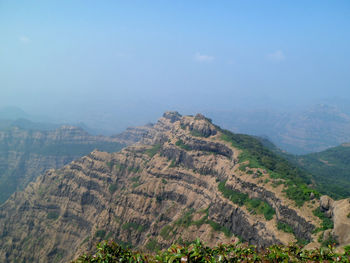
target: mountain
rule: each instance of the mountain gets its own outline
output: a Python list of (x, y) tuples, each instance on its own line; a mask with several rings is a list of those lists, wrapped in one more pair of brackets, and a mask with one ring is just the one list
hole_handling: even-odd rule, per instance
[(11, 106), (7, 107), (0, 108), (0, 119), (7, 120), (26, 119), (31, 118), (29, 117), (31, 116), (21, 109), (17, 107), (9, 107)]
[(62, 167), (72, 161), (89, 153), (95, 149), (112, 152), (117, 151), (126, 145), (132, 144), (138, 140), (142, 134), (142, 130), (131, 128), (123, 134), (117, 135), (112, 138), (104, 136), (91, 136), (81, 128), (70, 126), (63, 126), (50, 131), (50, 125), (34, 123), (29, 121), (16, 120), (12, 122), (4, 129), (0, 130), (0, 204), (7, 200), (10, 195), (17, 190), (21, 190), (38, 176), (48, 169), (52, 168), (55, 169)]
[(324, 104), (319, 104), (301, 111), (295, 111), (281, 112), (273, 110), (256, 110), (246, 111), (236, 110), (238, 111), (217, 112), (209, 113), (210, 116), (217, 120), (219, 124), (226, 128), (236, 132), (245, 133), (258, 136), (266, 136), (281, 149), (294, 154), (303, 154), (321, 151), (338, 145), (342, 143), (350, 141), (350, 116), (335, 106)]
[(349, 200), (334, 201), (326, 196), (320, 197), (317, 191), (313, 190), (309, 176), (297, 167), (268, 149), (256, 138), (246, 135), (232, 133), (221, 129), (202, 115), (182, 116), (176, 112), (166, 112), (156, 124), (145, 128), (147, 131), (140, 142), (114, 153), (95, 151), (57, 170), (50, 170), (40, 176), (23, 191), (15, 193), (0, 208), (0, 256), (7, 262), (66, 262), (85, 252), (92, 250), (97, 242), (104, 239), (113, 239), (122, 245), (152, 251), (169, 246), (174, 242), (185, 243), (199, 237), (209, 245), (240, 240), (262, 247), (278, 243), (300, 242), (312, 247), (332, 241), (336, 238), (340, 245), (349, 244), (350, 220), (347, 216), (350, 211)]

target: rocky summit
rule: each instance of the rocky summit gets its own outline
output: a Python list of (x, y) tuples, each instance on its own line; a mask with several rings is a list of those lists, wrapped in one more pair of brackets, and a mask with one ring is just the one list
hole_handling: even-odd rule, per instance
[(116, 153), (95, 151), (57, 170), (50, 170), (40, 176), (23, 191), (15, 193), (0, 208), (0, 257), (5, 262), (68, 262), (83, 253), (91, 251), (99, 241), (112, 239), (122, 245), (146, 251), (153, 251), (164, 248), (175, 242), (184, 243), (199, 238), (209, 245), (242, 241), (260, 247), (297, 242), (313, 247), (319, 247), (323, 243), (335, 240), (340, 246), (349, 244), (350, 204), (348, 199), (334, 201), (328, 197), (321, 196), (312, 188), (313, 184), (303, 172), (267, 149), (255, 137), (234, 134), (219, 128), (203, 115), (183, 116), (176, 112), (166, 112), (155, 125), (148, 126), (139, 142)]

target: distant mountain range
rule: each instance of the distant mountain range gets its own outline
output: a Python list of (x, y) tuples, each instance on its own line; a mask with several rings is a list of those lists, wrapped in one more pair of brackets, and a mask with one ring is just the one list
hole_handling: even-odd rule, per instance
[(95, 136), (91, 135), (81, 128), (72, 126), (60, 126), (52, 124), (31, 122), (25, 119), (19, 119), (4, 121), (0, 120), (0, 204), (4, 202), (13, 192), (23, 189), (38, 176), (48, 169), (57, 169), (84, 155), (88, 154), (95, 149), (111, 152), (119, 151), (124, 146), (131, 144), (140, 139), (144, 131), (142, 129), (132, 128), (121, 134), (116, 135), (112, 137), (104, 136)]
[(252, 135), (267, 137), (280, 148), (288, 152), (295, 154), (302, 154), (321, 151), (350, 141), (350, 116), (336, 107), (324, 104), (320, 104), (302, 111), (294, 112), (279, 112), (275, 110), (242, 110), (222, 112), (212, 112), (207, 114), (214, 119), (222, 126), (235, 132), (251, 134)]

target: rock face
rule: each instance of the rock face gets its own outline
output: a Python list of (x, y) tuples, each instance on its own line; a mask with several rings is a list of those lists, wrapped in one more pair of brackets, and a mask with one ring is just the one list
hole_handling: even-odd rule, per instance
[(350, 244), (350, 199), (344, 199), (336, 201), (327, 196), (321, 196), (320, 201), (320, 210), (324, 212), (325, 215), (331, 218), (334, 224), (333, 229), (328, 230), (324, 232), (323, 240), (327, 240), (328, 238), (332, 237), (338, 242), (339, 246), (344, 246)]
[(122, 134), (111, 137), (101, 136), (92, 136), (80, 128), (69, 126), (64, 126), (52, 131), (37, 131), (27, 130), (15, 127), (6, 130), (0, 131), (0, 204), (6, 201), (9, 196), (17, 190), (21, 190), (38, 176), (48, 169), (53, 168), (55, 169), (60, 168), (74, 160), (87, 154), (96, 149), (113, 152), (118, 151), (126, 145), (132, 144), (141, 139), (148, 129), (147, 126), (141, 129), (135, 128), (131, 128)]
[[(310, 212), (318, 206), (317, 202), (307, 202), (301, 207), (296, 207), (293, 201), (288, 199), (283, 191), (283, 184), (273, 186), (269, 173), (264, 169), (256, 168), (243, 171), (240, 167), (238, 157), (241, 151), (224, 140), (220, 130), (202, 115), (191, 117), (171, 112), (165, 114), (156, 124), (148, 128), (140, 142), (117, 153), (95, 151), (58, 170), (49, 170), (34, 182), (29, 184), (25, 191), (16, 193), (4, 204), (0, 207), (0, 257), (6, 262), (66, 262), (93, 248), (97, 242), (106, 239), (113, 239), (122, 244), (148, 250), (155, 250), (169, 245), (174, 242), (183, 242), (193, 240), (198, 237), (210, 245), (241, 239), (257, 246), (266, 246), (276, 243), (288, 243), (301, 239), (311, 242), (318, 238), (311, 233), (320, 224), (319, 219)], [(238, 196), (251, 202), (233, 202), (234, 196)], [(290, 228), (294, 234), (281, 231), (281, 224)], [(273, 210), (270, 214), (264, 212)]]
[(336, 237), (339, 244), (341, 246), (350, 244), (350, 199), (345, 199), (343, 200), (335, 201), (333, 205), (333, 220), (334, 224), (333, 235)]

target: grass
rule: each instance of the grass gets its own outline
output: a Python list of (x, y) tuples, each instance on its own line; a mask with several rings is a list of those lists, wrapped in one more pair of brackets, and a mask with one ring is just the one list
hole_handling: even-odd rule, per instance
[(150, 157), (152, 158), (154, 155), (158, 153), (161, 148), (161, 144), (157, 144), (153, 145), (153, 147), (149, 149), (147, 149), (145, 153)]
[(191, 148), (187, 145), (180, 139), (174, 144), (177, 146), (187, 151), (191, 150)]
[(58, 219), (59, 215), (59, 213), (57, 212), (49, 212), (47, 215), (47, 219), (54, 220)]
[(122, 229), (127, 230), (129, 231), (133, 229), (138, 232), (143, 232), (146, 228), (146, 227), (137, 223), (133, 222), (129, 222), (127, 223), (126, 223), (122, 225)]
[(294, 233), (293, 228), (289, 225), (286, 223), (279, 221), (277, 223), (277, 229), (280, 230), (281, 230), (287, 233)]
[[(152, 252), (159, 251), (161, 248), (160, 244), (155, 240), (155, 239), (151, 238), (152, 239), (149, 239), (146, 245), (146, 248), (150, 251), (154, 251)], [(132, 262), (131, 260), (130, 262)]]
[(168, 240), (171, 238), (171, 234), (173, 233), (173, 227), (169, 225), (168, 225), (164, 227), (163, 227), (160, 232), (160, 235), (163, 239)]
[(311, 173), (315, 181), (317, 189), (322, 193), (330, 196), (335, 199), (338, 199), (350, 197), (350, 181), (349, 177), (350, 161), (350, 147), (344, 146), (337, 146), (321, 152), (298, 156), (291, 157), (296, 163)]
[(231, 143), (233, 147), (240, 149), (242, 151), (238, 158), (240, 163), (244, 163), (239, 166), (240, 171), (245, 171), (246, 167), (253, 168), (259, 168), (267, 170), (272, 178), (279, 179), (283, 179), (285, 182), (285, 193), (288, 198), (295, 201), (297, 206), (301, 206), (310, 199), (311, 192), (316, 196), (320, 194), (306, 185), (311, 184), (310, 175), (284, 158), (278, 155), (263, 145), (260, 140), (252, 136), (241, 134), (235, 134), (226, 130), (221, 130), (222, 134), (220, 139)]
[(194, 221), (193, 218), (193, 213), (196, 211), (193, 209), (191, 209), (185, 213), (182, 217), (175, 222), (175, 225), (182, 226), (186, 228), (190, 227), (191, 225), (195, 225), (198, 229), (201, 225), (205, 224), (209, 224), (212, 227), (214, 231), (219, 231), (224, 233), (226, 237), (230, 237), (233, 235), (227, 227), (223, 226), (216, 222), (212, 220), (208, 219), (208, 212), (209, 208), (203, 210), (197, 212), (204, 214), (204, 216), (198, 220)]
[(103, 239), (106, 235), (106, 231), (102, 229), (99, 230), (98, 229), (95, 233), (95, 237), (97, 238), (99, 238)]
[(197, 137), (205, 137), (200, 131), (193, 129), (190, 133), (192, 136)]
[(112, 183), (109, 187), (109, 191), (111, 194), (115, 193), (118, 188), (118, 186), (115, 182), (113, 185)]
[(211, 220), (207, 220), (206, 223), (207, 223), (214, 229), (212, 230), (222, 232), (224, 233), (226, 237), (231, 237), (232, 235), (231, 231), (226, 227), (219, 224)]
[(253, 214), (263, 214), (266, 220), (271, 220), (275, 214), (275, 210), (265, 201), (255, 198), (249, 198), (249, 194), (239, 192), (228, 187), (227, 187), (225, 182), (221, 182), (217, 185), (219, 190), (223, 195), (225, 197), (234, 203), (240, 206), (246, 205), (245, 206), (247, 207), (248, 211), (252, 213)]
[(321, 227), (321, 228), (315, 230), (318, 231), (330, 229), (333, 229), (334, 225), (333, 221), (329, 218), (325, 216), (325, 214), (321, 211), (319, 207), (313, 211), (313, 214), (318, 217), (322, 220)]

